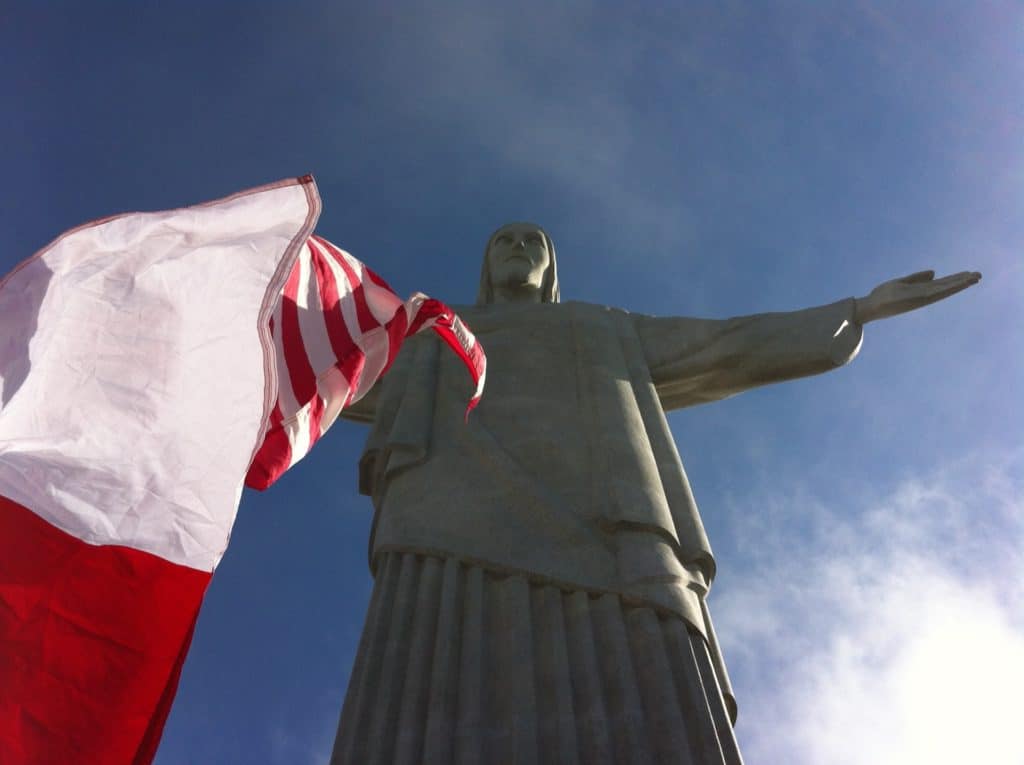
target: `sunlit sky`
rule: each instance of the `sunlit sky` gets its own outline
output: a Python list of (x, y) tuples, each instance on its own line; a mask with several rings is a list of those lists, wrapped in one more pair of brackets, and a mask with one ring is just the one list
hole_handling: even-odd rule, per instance
[[(175, 208), (288, 176), (314, 173), (325, 204), (318, 231), (373, 266), (403, 295), (418, 289), (452, 304), (474, 300), (484, 238), (505, 220), (534, 219), (550, 231), (558, 251), (563, 297), (656, 314), (716, 317), (811, 306), (866, 293), (880, 281), (924, 269), (983, 271), (981, 285), (921, 312), (868, 326), (860, 355), (850, 366), (821, 377), (768, 388), (669, 417), (716, 553), (719, 573), (709, 600), (740, 705), (737, 733), (748, 763), (1024, 763), (1018, 696), (1024, 684), (1024, 366), (1021, 359), (1024, 220), (1024, 8), (1016, 2), (809, 2), (473, 4), (242, 2), (6, 3), (0, 14), (0, 169), (0, 273), (70, 227), (114, 212)], [(245, 491), (229, 551), (213, 578), (157, 763), (326, 763), (372, 584), (365, 557), (371, 505), (355, 491), (364, 427), (343, 421), (293, 471), (264, 495)]]

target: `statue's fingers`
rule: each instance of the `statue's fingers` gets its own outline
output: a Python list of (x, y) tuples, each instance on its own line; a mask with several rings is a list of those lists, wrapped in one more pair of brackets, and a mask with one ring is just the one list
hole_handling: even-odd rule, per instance
[(913, 273), (898, 280), (904, 283), (914, 283), (927, 282), (933, 279), (935, 274), (934, 270), (926, 270)]
[(961, 278), (970, 282), (970, 284), (974, 284), (981, 280), (982, 276), (980, 272), (973, 271), (973, 272), (965, 271), (952, 275)]
[(980, 281), (982, 275), (978, 272), (969, 272), (966, 271), (953, 274), (932, 281), (932, 285), (944, 288), (945, 286), (962, 284), (970, 286)]
[(972, 286), (980, 280), (980, 274), (976, 272), (962, 272), (933, 281), (928, 286), (928, 301), (932, 302), (943, 299)]

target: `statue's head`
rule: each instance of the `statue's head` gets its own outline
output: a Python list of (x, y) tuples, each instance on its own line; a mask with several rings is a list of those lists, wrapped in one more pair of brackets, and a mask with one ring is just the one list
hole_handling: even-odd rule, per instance
[(477, 299), (477, 305), (512, 300), (555, 303), (559, 301), (556, 261), (554, 245), (547, 233), (536, 224), (525, 222), (505, 224), (497, 229), (488, 240), (483, 261), (480, 288)]

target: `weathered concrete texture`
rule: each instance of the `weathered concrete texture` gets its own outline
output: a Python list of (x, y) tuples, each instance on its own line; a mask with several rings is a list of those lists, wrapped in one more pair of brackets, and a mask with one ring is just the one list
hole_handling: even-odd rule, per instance
[(615, 594), (598, 595), (564, 590), (515, 575), (500, 575), (450, 559), (390, 552), (381, 557), (377, 581), (339, 727), (332, 765), (372, 765), (376, 763), (584, 763), (692, 763), (702, 765), (741, 763), (726, 705), (705, 641), (679, 617), (641, 606), (630, 606)]

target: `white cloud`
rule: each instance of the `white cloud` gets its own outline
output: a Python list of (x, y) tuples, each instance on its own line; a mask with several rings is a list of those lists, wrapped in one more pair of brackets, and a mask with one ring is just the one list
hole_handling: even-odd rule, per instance
[[(590, 220), (595, 209), (618, 222), (622, 244), (635, 243), (639, 231), (650, 243), (645, 252), (678, 255), (692, 237), (695, 223), (690, 212), (675, 198), (680, 174), (673, 130), (630, 102), (646, 59), (657, 54), (662, 68), (678, 77), (715, 77), (716, 67), (691, 51), (685, 56), (673, 47), (651, 49), (648, 31), (631, 29), (633, 21), (624, 17), (616, 34), (600, 29), (601, 9), (590, 0), (579, 0), (569, 4), (482, 8), (478, 4), (458, 2), (421, 9), (405, 9), (400, 22), (403, 31), (401, 53), (373, 61), (371, 99), (382, 101), (403, 121), (415, 125), (422, 135), (443, 135), (444, 141), (486, 158), (498, 185), (532, 181), (538, 190), (551, 190), (583, 221)], [(635, 169), (638, 161), (647, 169), (640, 176)], [(583, 224), (574, 219), (572, 229)]]
[(904, 481), (886, 499), (859, 506), (848, 498), (841, 513), (808, 500), (787, 511), (812, 531), (807, 535), (785, 537), (764, 519), (736, 518), (736, 533), (757, 545), (750, 565), (713, 596), (713, 608), (741, 708), (738, 733), (749, 761), (844, 765), (899, 763), (1024, 763), (1024, 742), (1017, 732), (1020, 687), (1024, 687), (1024, 489), (1024, 454), (963, 460), (927, 477)]

